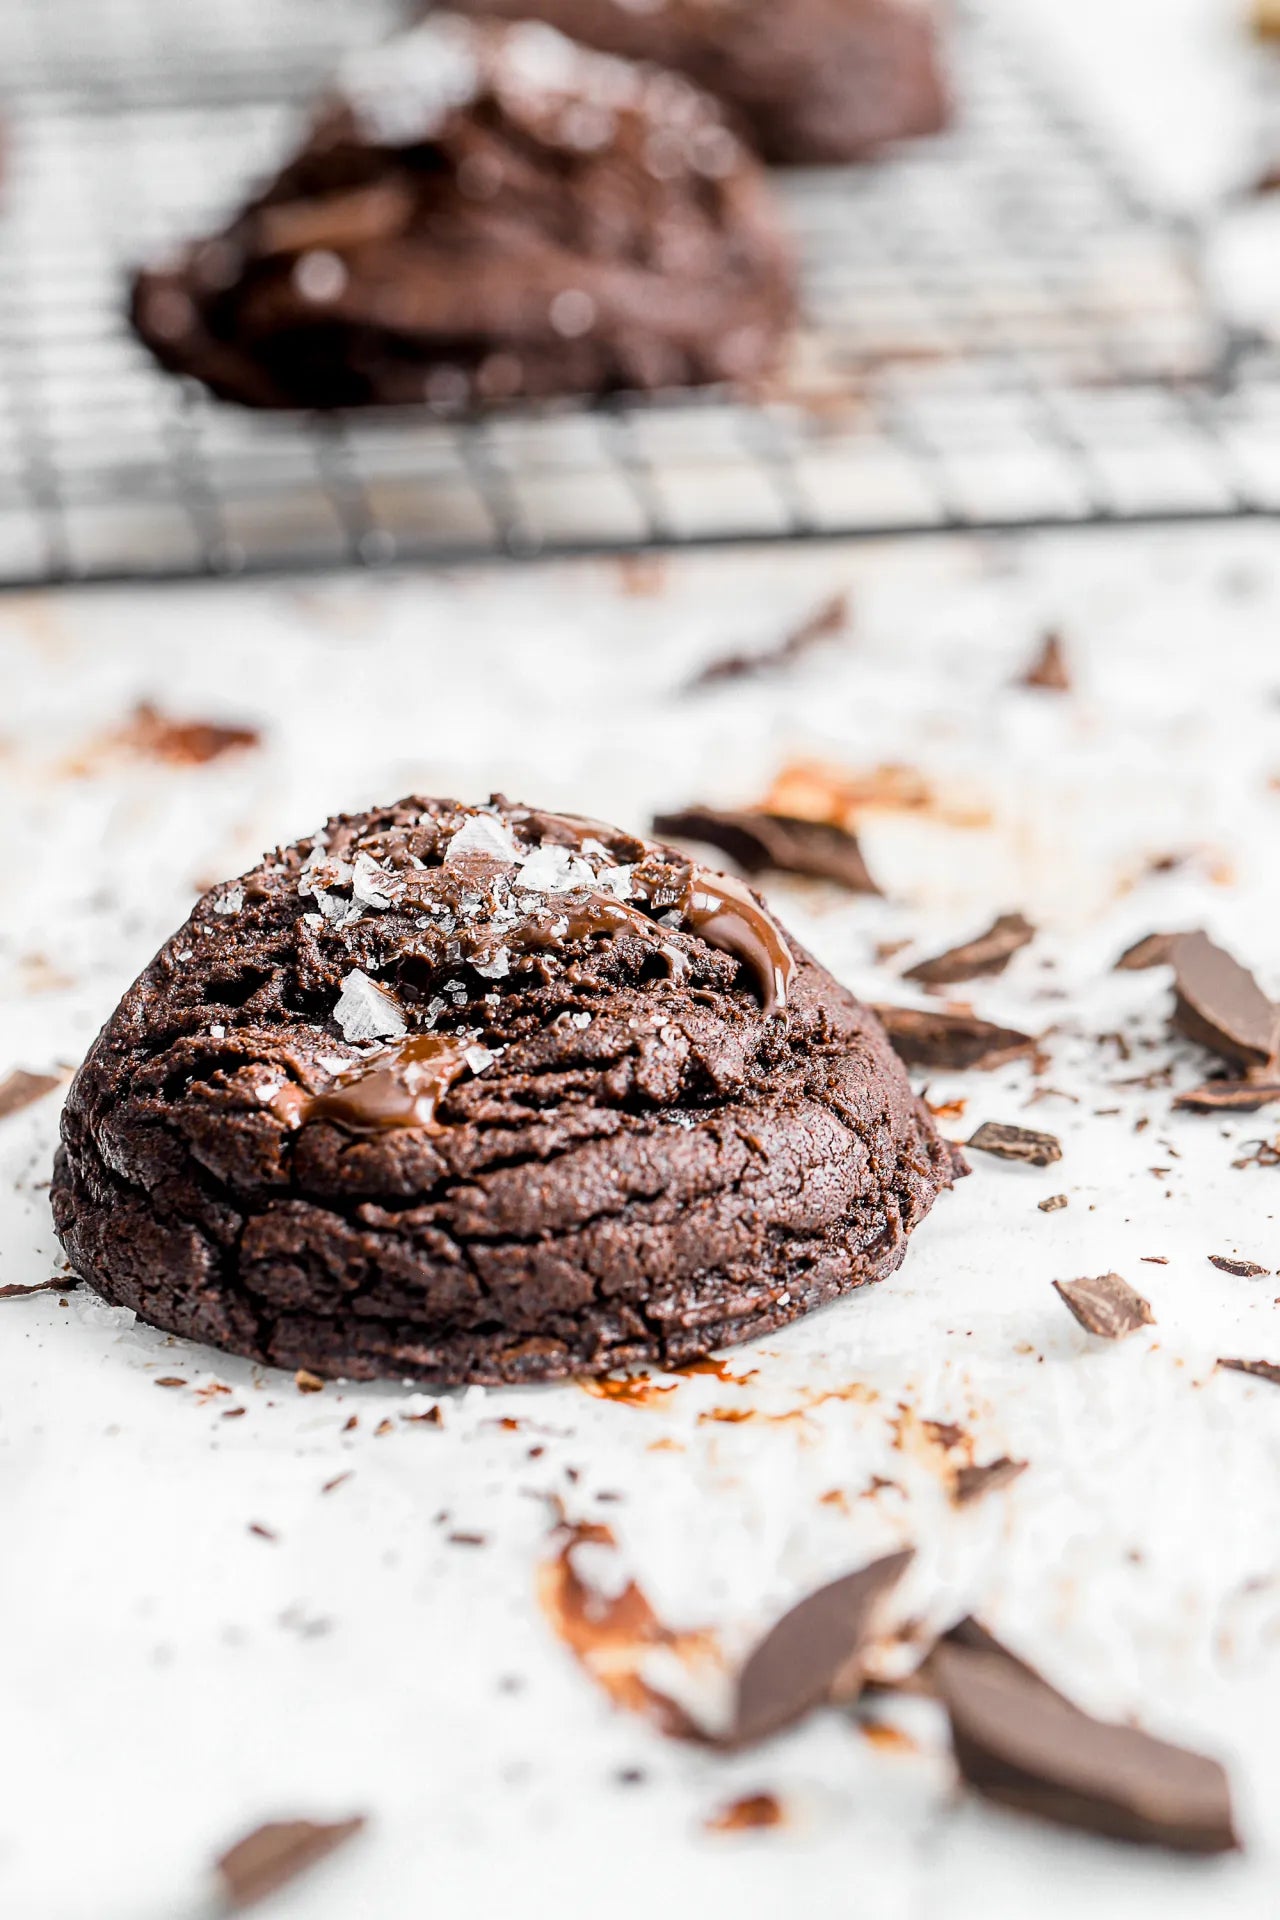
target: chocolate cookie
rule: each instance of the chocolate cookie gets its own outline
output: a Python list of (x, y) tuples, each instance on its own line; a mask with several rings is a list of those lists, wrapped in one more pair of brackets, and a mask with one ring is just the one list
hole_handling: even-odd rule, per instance
[(642, 0), (455, 0), (462, 12), (508, 18), (540, 17), (584, 44), (633, 59), (646, 59), (681, 72), (727, 102), (760, 153), (778, 163), (834, 163), (867, 158), (891, 142), (938, 131), (949, 118), (949, 102), (939, 60), (937, 10), (930, 0)]
[(786, 935), (746, 885), (609, 826), (497, 799), (484, 809), (417, 797), (373, 813), (343, 817), (205, 897), (124, 997), (71, 1086), (53, 1185), (56, 1227), (75, 1268), (101, 1292), (159, 1326), (266, 1362), (361, 1378), (388, 1375), (444, 1382), (534, 1380), (640, 1362), (674, 1364), (770, 1330), (898, 1267), (910, 1232), (958, 1170), (871, 1014)]
[(507, 26), (441, 14), (352, 62), (293, 159), (220, 235), (194, 245), (169, 269), (140, 273), (133, 289), (134, 328), (166, 368), (195, 377), (222, 397), (263, 408), (328, 408), (427, 402), (452, 409), (480, 400), (749, 381), (774, 365), (794, 314), (791, 255), (762, 169), (729, 128), (721, 107), (680, 76), (585, 51), (538, 22)]

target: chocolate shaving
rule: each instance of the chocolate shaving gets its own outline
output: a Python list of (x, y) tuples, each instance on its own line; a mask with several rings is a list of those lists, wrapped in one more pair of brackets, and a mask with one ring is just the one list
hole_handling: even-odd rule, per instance
[(1053, 1135), (990, 1120), (981, 1124), (966, 1142), (967, 1146), (997, 1157), (1037, 1167), (1045, 1167), (1062, 1159), (1061, 1143)]
[(1266, 1081), (1236, 1080), (1222, 1078), (1208, 1082), (1177, 1095), (1172, 1103), (1175, 1108), (1200, 1112), (1228, 1111), (1253, 1112), (1280, 1099), (1280, 1084)]
[(727, 681), (769, 673), (789, 666), (819, 643), (844, 631), (849, 625), (849, 608), (846, 594), (838, 593), (822, 603), (778, 643), (752, 655), (736, 652), (712, 660), (688, 682), (688, 691), (698, 690)]
[(1027, 1470), (1029, 1463), (1003, 1456), (993, 1461), (980, 1465), (965, 1466), (958, 1469), (955, 1475), (952, 1492), (953, 1503), (957, 1506), (967, 1505), (986, 1494), (1009, 1484)]
[(986, 932), (906, 970), (904, 978), (929, 985), (941, 985), (1002, 973), (1014, 954), (1031, 942), (1036, 930), (1022, 914), (1017, 912), (999, 916)]
[(37, 1283), (23, 1284), (16, 1283), (0, 1286), (0, 1300), (25, 1297), (48, 1292), (64, 1292), (69, 1291), (81, 1284), (76, 1275), (65, 1278), (54, 1278)]
[(1200, 931), (1179, 935), (1172, 943), (1175, 996), (1173, 1024), (1181, 1033), (1247, 1070), (1272, 1067), (1276, 1057), (1277, 1008), (1260, 989), (1254, 977)]
[(1054, 1281), (1053, 1286), (1080, 1325), (1089, 1333), (1108, 1340), (1120, 1340), (1143, 1326), (1155, 1324), (1155, 1318), (1149, 1302), (1128, 1285), (1118, 1273), (1110, 1272), (1100, 1276), (1064, 1282)]
[(1114, 964), (1114, 970), (1145, 970), (1171, 963), (1174, 943), (1183, 936), (1177, 933), (1153, 932), (1136, 941), (1120, 955)]
[(245, 1836), (216, 1861), (215, 1870), (227, 1905), (234, 1911), (249, 1908), (295, 1879), (359, 1833), (367, 1823), (363, 1815), (332, 1823), (317, 1823), (305, 1820), (267, 1823)]
[(1007, 1659), (951, 1643), (938, 1645), (929, 1670), (948, 1713), (957, 1764), (965, 1781), (985, 1798), (1056, 1823), (1137, 1843), (1158, 1844), (1185, 1852), (1214, 1853), (1237, 1849), (1228, 1778), (1218, 1762), (1126, 1726), (1094, 1719)]
[(878, 895), (881, 891), (867, 869), (856, 836), (837, 825), (758, 810), (723, 811), (705, 807), (695, 807), (654, 817), (654, 833), (679, 839), (698, 841), (717, 848), (750, 874), (772, 870), (834, 881), (854, 892)]
[(1035, 658), (1016, 683), (1024, 687), (1059, 692), (1070, 692), (1072, 687), (1063, 640), (1055, 630), (1044, 634), (1040, 648)]
[(1034, 1055), (1038, 1046), (1035, 1038), (1018, 1030), (1002, 1028), (971, 1015), (880, 1004), (874, 1008), (896, 1053), (908, 1064), (956, 1070), (990, 1070), (1018, 1058)]
[(1268, 1275), (1270, 1270), (1252, 1261), (1215, 1255), (1208, 1255), (1209, 1262), (1220, 1270), (1237, 1277), (1253, 1278)]
[(739, 1746), (761, 1741), (833, 1698), (855, 1699), (862, 1686), (861, 1656), (872, 1636), (879, 1602), (895, 1587), (913, 1557), (910, 1549), (886, 1556), (817, 1590), (785, 1614), (749, 1656), (739, 1677), (736, 1706), (726, 1745)]
[(1240, 1372), (1249, 1376), (1262, 1379), (1272, 1384), (1280, 1386), (1280, 1365), (1266, 1361), (1235, 1358), (1221, 1358), (1216, 1362), (1219, 1367)]
[(59, 1076), (33, 1073), (17, 1068), (0, 1081), (0, 1120), (5, 1119), (42, 1099), (60, 1084)]
[(973, 1616), (965, 1616), (942, 1636), (924, 1664), (924, 1671), (927, 1677), (937, 1647), (953, 1647), (1000, 1661), (1025, 1683), (1035, 1684), (1064, 1705), (1072, 1704), (1048, 1682), (1038, 1670), (1013, 1652)]
[(1056, 1194), (1037, 1202), (1038, 1210), (1044, 1212), (1052, 1212), (1066, 1208), (1069, 1202), (1067, 1194)]

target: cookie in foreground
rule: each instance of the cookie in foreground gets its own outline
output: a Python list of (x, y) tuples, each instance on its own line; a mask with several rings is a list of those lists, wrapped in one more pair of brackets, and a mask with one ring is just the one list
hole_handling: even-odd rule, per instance
[(436, 12), (416, 29), (351, 58), (293, 156), (226, 228), (135, 280), (131, 313), (136, 331), (164, 367), (194, 377), (221, 397), (260, 408), (331, 409), (385, 404), (462, 409), (474, 403), (756, 381), (776, 364), (796, 306), (792, 256), (766, 175), (730, 128), (720, 105), (682, 76), (581, 49), (543, 23), (474, 21)]
[(75, 1078), (66, 1105), (52, 1194), (57, 1231), (74, 1266), (98, 1291), (160, 1327), (259, 1360), (327, 1375), (408, 1377), (438, 1383), (531, 1381), (646, 1362), (670, 1366), (769, 1331), (898, 1267), (914, 1228), (959, 1169), (871, 1013), (787, 935), (745, 883), (603, 823), (493, 799), (485, 808), (414, 796), (382, 810), (343, 816), (204, 897), (123, 998)]

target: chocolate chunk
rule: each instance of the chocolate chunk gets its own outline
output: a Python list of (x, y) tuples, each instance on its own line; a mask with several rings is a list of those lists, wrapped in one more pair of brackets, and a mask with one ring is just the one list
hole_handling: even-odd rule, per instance
[(999, 1122), (988, 1121), (981, 1124), (966, 1142), (967, 1146), (997, 1157), (1038, 1167), (1045, 1167), (1062, 1159), (1061, 1144), (1055, 1136)]
[(873, 1009), (884, 1026), (894, 1050), (905, 1063), (956, 1070), (990, 1070), (1018, 1058), (1034, 1055), (1038, 1043), (1034, 1037), (1016, 1030), (1003, 1028), (968, 1014), (926, 1010), (879, 1004)]
[(1275, 1063), (1277, 1036), (1277, 1007), (1261, 990), (1253, 976), (1200, 930), (1173, 937), (1169, 953), (1174, 967), (1175, 1004), (1172, 1023), (1181, 1033), (1245, 1069), (1266, 1069)]
[(1266, 1361), (1235, 1358), (1220, 1358), (1217, 1362), (1218, 1366), (1264, 1380), (1273, 1384), (1280, 1385), (1280, 1365)]
[(1215, 1255), (1211, 1255), (1207, 1258), (1217, 1269), (1238, 1277), (1254, 1278), (1268, 1275), (1270, 1270), (1252, 1261)]
[(0, 1120), (5, 1119), (42, 1099), (60, 1084), (58, 1076), (32, 1073), (17, 1068), (0, 1081)]
[(910, 1550), (891, 1554), (819, 1589), (788, 1612), (769, 1632), (748, 1658), (739, 1677), (736, 1708), (727, 1743), (736, 1747), (763, 1740), (834, 1697), (854, 1698), (861, 1689), (860, 1657), (874, 1633), (878, 1605), (898, 1583), (913, 1556)]
[(226, 1904), (234, 1911), (249, 1908), (301, 1875), (360, 1832), (367, 1823), (363, 1815), (336, 1822), (320, 1823), (302, 1820), (264, 1824), (243, 1838), (217, 1860), (215, 1870)]
[(775, 645), (754, 654), (733, 653), (712, 661), (698, 672), (688, 684), (691, 691), (727, 681), (763, 675), (790, 665), (818, 644), (845, 630), (850, 622), (847, 597), (843, 593), (832, 596)]
[(904, 978), (930, 985), (948, 984), (1003, 972), (1012, 956), (1034, 938), (1035, 929), (1021, 913), (1002, 914), (985, 933), (907, 969)]
[(1053, 1281), (1053, 1286), (1081, 1326), (1090, 1333), (1109, 1340), (1122, 1339), (1145, 1325), (1155, 1324), (1155, 1318), (1149, 1302), (1135, 1291), (1117, 1273), (1111, 1272), (1100, 1276), (1065, 1282)]
[(1072, 687), (1063, 641), (1057, 632), (1051, 631), (1044, 635), (1039, 651), (1033, 661), (1016, 682), (1024, 687), (1057, 692), (1070, 692)]
[(955, 1505), (962, 1506), (969, 1504), (987, 1493), (1009, 1484), (1027, 1470), (1029, 1462), (1014, 1460), (1006, 1455), (988, 1463), (962, 1467), (956, 1472), (953, 1484), (952, 1497)]
[[(938, 1647), (952, 1647), (982, 1655), (1002, 1663), (1025, 1683), (1038, 1686), (1064, 1705), (1071, 1704), (1029, 1663), (1013, 1652), (973, 1616), (965, 1616), (940, 1637)], [(929, 1673), (936, 1647), (925, 1663), (924, 1672)]]
[(16, 1283), (0, 1286), (0, 1300), (25, 1297), (46, 1292), (69, 1292), (80, 1284), (76, 1276), (70, 1276), (66, 1278), (54, 1278), (39, 1283), (21, 1284)]
[(653, 830), (665, 837), (702, 842), (723, 852), (750, 874), (772, 870), (831, 880), (855, 892), (877, 894), (881, 892), (866, 867), (857, 838), (840, 826), (757, 810), (727, 811), (696, 807), (655, 817)]
[(1045, 1212), (1052, 1212), (1066, 1208), (1069, 1202), (1067, 1194), (1057, 1194), (1046, 1198), (1037, 1203), (1038, 1210)]
[(1136, 941), (1121, 954), (1114, 964), (1114, 970), (1146, 970), (1171, 963), (1174, 943), (1183, 936), (1177, 933), (1153, 932)]
[(1210, 1081), (1176, 1096), (1173, 1102), (1175, 1108), (1199, 1112), (1253, 1112), (1280, 1099), (1280, 1083), (1265, 1080), (1235, 1079), (1222, 1078)]
[(949, 1716), (956, 1761), (964, 1780), (985, 1798), (1053, 1822), (1137, 1843), (1158, 1844), (1186, 1852), (1215, 1853), (1237, 1849), (1228, 1779), (1220, 1763), (1127, 1726), (1096, 1720), (1002, 1657), (942, 1643), (931, 1658), (929, 1670)]

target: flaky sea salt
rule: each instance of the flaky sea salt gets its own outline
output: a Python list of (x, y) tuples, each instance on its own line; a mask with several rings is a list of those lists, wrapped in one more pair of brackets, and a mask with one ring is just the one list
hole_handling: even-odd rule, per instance
[(510, 962), (507, 948), (500, 947), (495, 950), (490, 959), (484, 962), (476, 961), (472, 963), (475, 972), (485, 978), (497, 980), (506, 977), (510, 971)]
[(401, 1038), (406, 1031), (406, 1020), (396, 1000), (359, 969), (354, 969), (346, 978), (332, 1015), (348, 1041), (353, 1042), (378, 1038)]
[(240, 912), (244, 905), (245, 893), (243, 885), (238, 883), (227, 888), (213, 903), (213, 910), (220, 915), (232, 915)]
[(465, 1049), (463, 1057), (470, 1071), (477, 1076), (483, 1073), (494, 1063), (497, 1056), (490, 1050), (482, 1046), (476, 1045)]
[(519, 859), (519, 853), (508, 829), (503, 822), (487, 814), (477, 814), (468, 818), (452, 836), (444, 854), (444, 863), (450, 865), (468, 861), (485, 860), (506, 865), (514, 864)]
[(210, 1025), (209, 1032), (210, 1037), (217, 1040), (221, 1040), (225, 1038), (226, 1034), (226, 1028), (224, 1024), (219, 1024)]
[(532, 892), (558, 892), (596, 885), (596, 877), (590, 866), (571, 848), (547, 843), (533, 850), (520, 864), (516, 883)]
[(629, 900), (633, 895), (632, 875), (635, 868), (629, 865), (615, 867), (604, 870), (598, 875), (596, 883), (600, 890), (607, 892), (620, 901)]
[(356, 855), (351, 881), (353, 897), (362, 904), (378, 910), (384, 910), (392, 905), (400, 890), (400, 884), (394, 875), (388, 873), (365, 852)]

